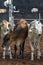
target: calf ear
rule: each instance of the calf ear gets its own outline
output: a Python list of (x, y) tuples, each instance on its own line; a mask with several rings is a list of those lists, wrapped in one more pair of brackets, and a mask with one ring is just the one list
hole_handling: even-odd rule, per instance
[(4, 26), (4, 23), (2, 23), (2, 26)]
[(8, 27), (11, 27), (10, 23), (9, 25), (8, 23)]

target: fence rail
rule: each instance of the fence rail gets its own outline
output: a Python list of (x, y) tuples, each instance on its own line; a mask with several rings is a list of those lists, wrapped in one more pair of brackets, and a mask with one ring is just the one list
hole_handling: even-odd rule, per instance
[[(25, 19), (28, 20), (36, 20), (36, 19)], [(19, 19), (13, 19), (16, 20), (21, 20)], [(40, 20), (43, 20), (43, 19), (40, 19)], [(38, 21), (39, 19), (37, 19)]]
[[(30, 20), (30, 21), (35, 20), (40, 20), (38, 19), (26, 19), (27, 21)], [(21, 20), (19, 19), (13, 19), (16, 20)], [(39, 19), (42, 21), (43, 21), (43, 19)], [(43, 23), (42, 26), (43, 28)]]

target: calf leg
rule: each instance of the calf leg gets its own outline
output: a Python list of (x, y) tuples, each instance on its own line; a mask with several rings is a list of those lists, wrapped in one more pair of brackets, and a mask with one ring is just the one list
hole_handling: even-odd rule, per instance
[(41, 54), (40, 45), (40, 38), (38, 39), (37, 48), (37, 59), (40, 59)]
[(31, 53), (31, 60), (34, 60), (34, 43), (33, 42), (31, 43), (30, 41)]
[(21, 44), (20, 46), (20, 56), (21, 54)]
[(9, 56), (10, 54), (10, 59), (12, 59), (11, 47), (9, 45), (8, 52)]
[(16, 45), (14, 45), (14, 51), (15, 49), (14, 57), (16, 57), (16, 53), (17, 49)]
[(4, 47), (3, 50), (3, 57), (1, 58), (5, 59), (5, 57), (6, 47)]
[(21, 46), (20, 44), (20, 54), (23, 59), (24, 57), (24, 48), (25, 40), (22, 44)]

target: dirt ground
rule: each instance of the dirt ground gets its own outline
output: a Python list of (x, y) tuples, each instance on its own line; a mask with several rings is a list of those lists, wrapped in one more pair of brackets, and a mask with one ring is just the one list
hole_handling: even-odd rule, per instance
[[(34, 61), (31, 61), (30, 58), (30, 47), (28, 39), (26, 40), (25, 44), (25, 48), (24, 52), (25, 56), (24, 59), (21, 59), (21, 57), (15, 58), (14, 57), (11, 61), (8, 56), (7, 58), (6, 56), (6, 59), (4, 61), (2, 58), (2, 50), (0, 46), (0, 65), (43, 65), (43, 35), (42, 33), (41, 44), (41, 49), (42, 55), (40, 60), (39, 61), (36, 57), (36, 53), (35, 52), (35, 57)], [(0, 42), (1, 42), (1, 41), (0, 40)], [(36, 50), (35, 49), (35, 51), (36, 51)]]

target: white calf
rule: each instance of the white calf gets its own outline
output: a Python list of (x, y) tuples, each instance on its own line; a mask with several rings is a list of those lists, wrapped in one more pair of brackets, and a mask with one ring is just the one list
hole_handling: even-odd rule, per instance
[(35, 20), (31, 22), (29, 26), (28, 37), (29, 37), (29, 41), (31, 49), (31, 60), (34, 60), (34, 46), (36, 43), (37, 49), (37, 59), (40, 59), (41, 54), (40, 47), (40, 42), (42, 31), (42, 26), (41, 22), (40, 22), (36, 20)]

